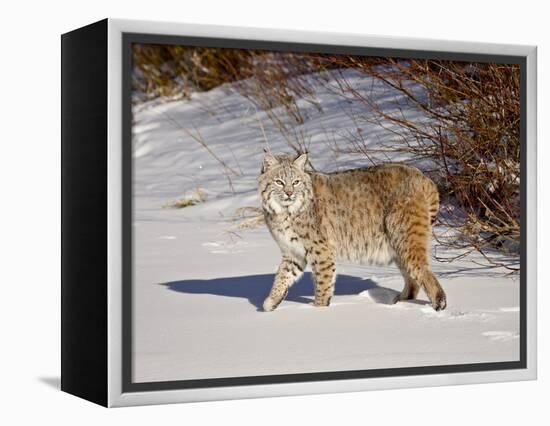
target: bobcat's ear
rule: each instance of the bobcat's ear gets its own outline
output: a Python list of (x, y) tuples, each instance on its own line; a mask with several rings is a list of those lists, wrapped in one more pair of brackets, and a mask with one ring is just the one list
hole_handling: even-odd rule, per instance
[(266, 172), (269, 168), (273, 167), (280, 164), (278, 159), (274, 156), (272, 154), (266, 153), (263, 160), (262, 167), (262, 173)]
[(293, 164), (297, 167), (302, 170), (304, 170), (306, 164), (308, 159), (308, 155), (309, 154), (305, 153), (297, 157), (293, 162)]

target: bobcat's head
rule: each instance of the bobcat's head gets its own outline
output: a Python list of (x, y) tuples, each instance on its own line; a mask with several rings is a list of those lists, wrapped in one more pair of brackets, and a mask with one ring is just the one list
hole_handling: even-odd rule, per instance
[(270, 212), (275, 214), (287, 212), (293, 214), (299, 212), (308, 205), (311, 200), (312, 194), (312, 185), (310, 176), (304, 171), (307, 160), (307, 154), (302, 154), (297, 157), (286, 155), (281, 155), (275, 156), (271, 154), (266, 154), (263, 161), (262, 166), (261, 173), (258, 179), (260, 195), (263, 207)]

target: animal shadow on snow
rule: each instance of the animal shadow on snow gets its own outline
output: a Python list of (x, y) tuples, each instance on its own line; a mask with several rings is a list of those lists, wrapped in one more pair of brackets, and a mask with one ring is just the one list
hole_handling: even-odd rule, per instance
[[(246, 299), (261, 312), (263, 302), (269, 293), (274, 279), (274, 274), (265, 274), (263, 275), (256, 275), (199, 280), (186, 280), (163, 283), (168, 289), (181, 293), (194, 294), (205, 294)], [(367, 290), (371, 299), (376, 303), (387, 304), (392, 304), (399, 294), (396, 290), (378, 286), (375, 281), (347, 275), (338, 275), (335, 287), (335, 295), (356, 295)], [(303, 277), (290, 288), (286, 300), (301, 303), (309, 303), (313, 301), (313, 286), (311, 272), (306, 272)]]

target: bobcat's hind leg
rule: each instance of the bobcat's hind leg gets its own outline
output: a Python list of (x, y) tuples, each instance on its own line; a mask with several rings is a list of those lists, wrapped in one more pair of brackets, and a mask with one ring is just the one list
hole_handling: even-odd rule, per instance
[(416, 298), (420, 288), (418, 284), (410, 277), (406, 271), (402, 271), (405, 282), (405, 285), (401, 293), (396, 297), (395, 302), (402, 301), (410, 300)]
[(269, 296), (264, 300), (263, 307), (264, 311), (272, 311), (277, 308), (277, 307), (287, 295), (289, 287), (302, 276), (306, 263), (306, 259), (296, 259), (284, 256), (279, 267), (271, 290)]
[(431, 228), (429, 216), (425, 207), (420, 201), (406, 200), (395, 207), (393, 211), (386, 218), (386, 228), (390, 242), (397, 256), (397, 260), (403, 273), (406, 282), (405, 287), (400, 297), (416, 296), (414, 286), (421, 286), (426, 293), (434, 309), (438, 311), (447, 308), (446, 296), (437, 279), (431, 269), (428, 256), (429, 238)]
[(414, 266), (415, 270), (414, 274), (417, 278), (416, 279), (420, 282), (428, 297), (434, 310), (437, 311), (443, 310), (447, 307), (446, 295), (435, 276), (428, 265), (422, 265)]

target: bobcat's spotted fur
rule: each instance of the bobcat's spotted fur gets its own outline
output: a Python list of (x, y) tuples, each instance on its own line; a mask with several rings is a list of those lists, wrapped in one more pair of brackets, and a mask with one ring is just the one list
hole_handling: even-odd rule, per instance
[(289, 286), (299, 279), (308, 263), (312, 266), (315, 288), (314, 306), (328, 306), (334, 291), (337, 259), (348, 260), (356, 263), (386, 265), (394, 260), (405, 278), (405, 285), (398, 300), (415, 299), (420, 287), (424, 289), (435, 311), (446, 308), (446, 295), (432, 272), (429, 261), (429, 246), (431, 223), (439, 208), (439, 196), (435, 184), (415, 167), (394, 163), (328, 174), (305, 171), (307, 153), (297, 157), (268, 155), (264, 158), (261, 174), (258, 179), (260, 196), (267, 226), (282, 252), (282, 259), (270, 293), (263, 305), (265, 311), (274, 310), (286, 296)]

